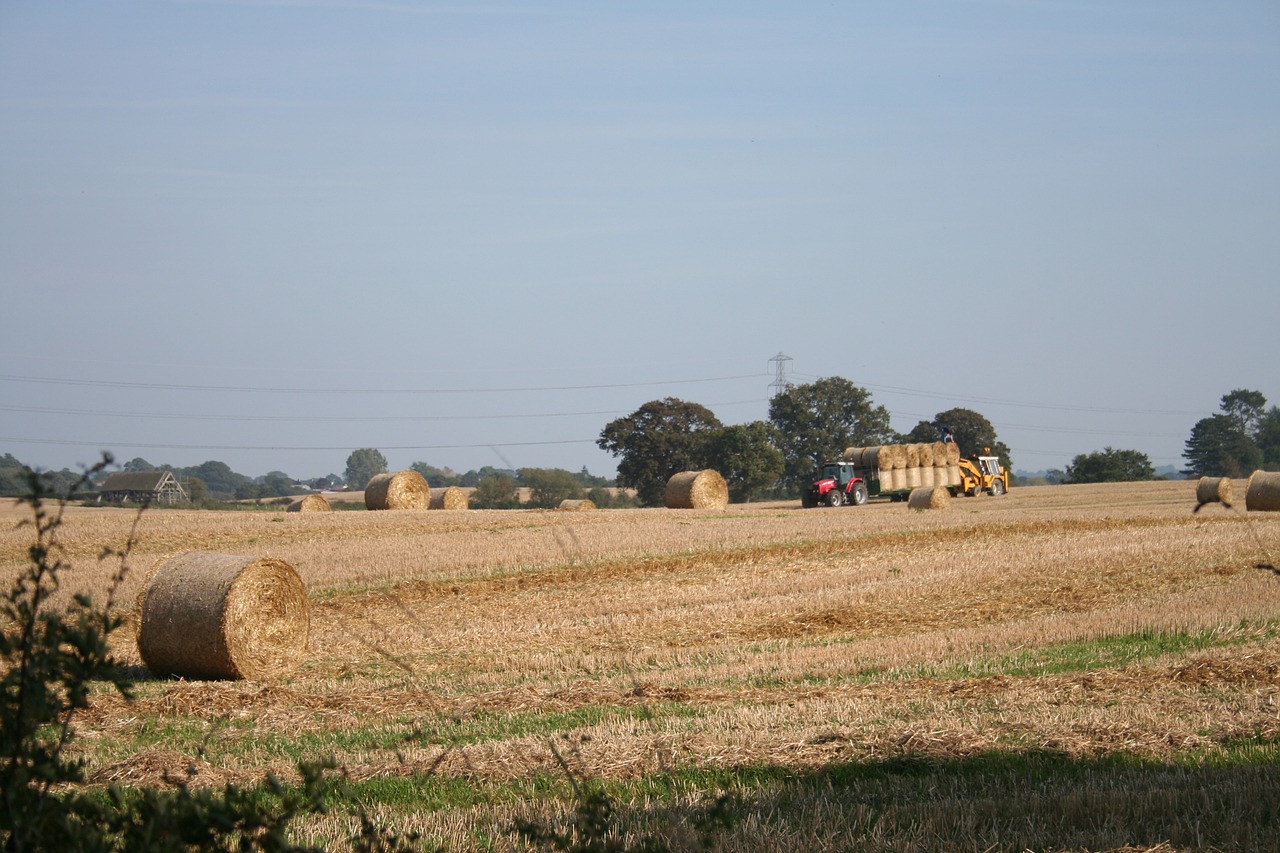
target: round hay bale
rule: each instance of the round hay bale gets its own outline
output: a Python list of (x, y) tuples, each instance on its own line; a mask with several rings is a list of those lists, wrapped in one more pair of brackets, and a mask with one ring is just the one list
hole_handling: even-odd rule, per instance
[(905, 479), (904, 477), (902, 488), (915, 489), (922, 486), (921, 477), (921, 469), (918, 467), (910, 467), (905, 470)]
[(699, 471), (686, 471), (675, 474), (668, 481), (665, 493), (665, 507), (675, 509), (723, 509), (728, 503), (728, 490), (726, 481), (717, 471), (710, 469)]
[(293, 501), (286, 509), (287, 512), (330, 512), (332, 508), (328, 500), (321, 495), (317, 494), (309, 494)]
[(962, 481), (962, 476), (960, 466), (956, 464), (947, 466), (947, 485), (953, 487), (961, 485)]
[(949, 492), (946, 488), (939, 486), (921, 487), (913, 489), (909, 494), (907, 503), (910, 509), (944, 509), (950, 507), (951, 497)]
[(564, 499), (558, 506), (558, 510), (571, 511), (588, 511), (597, 509), (596, 503), (588, 499)]
[(1256, 470), (1249, 478), (1247, 485), (1245, 502), (1247, 511), (1280, 511), (1280, 472), (1271, 472)]
[(911, 469), (920, 467), (920, 445), (915, 443), (903, 445), (905, 456), (905, 463), (903, 467)]
[(136, 640), (143, 661), (152, 674), (197, 679), (272, 679), (294, 670), (305, 657), (309, 631), (309, 604), (302, 582), (294, 569), (283, 560), (203, 552), (183, 552), (160, 563), (144, 584), (138, 596), (139, 625)]
[(428, 509), (430, 504), (430, 488), (425, 479), (415, 470), (405, 470), (400, 472), (378, 474), (371, 478), (365, 487), (365, 505), (368, 510), (406, 509)]
[(848, 462), (852, 462), (856, 464), (861, 464), (862, 455), (866, 448), (860, 447), (854, 447), (852, 446), (845, 449), (842, 459)]
[(1201, 477), (1197, 483), (1196, 496), (1199, 504), (1213, 503), (1218, 502), (1230, 505), (1233, 500), (1231, 479), (1225, 477), (1219, 478)]
[(469, 509), (469, 498), (466, 490), (456, 486), (451, 486), (430, 491), (429, 508), (435, 510), (464, 510)]
[(883, 445), (878, 448), (878, 464), (881, 470), (890, 469), (892, 470), (905, 468), (906, 454), (904, 445)]
[(881, 446), (863, 447), (858, 459), (854, 460), (860, 467), (879, 468)]
[(955, 442), (946, 442), (946, 463), (947, 467), (958, 466), (961, 456), (960, 450), (958, 446)]
[(918, 450), (919, 467), (924, 468), (932, 468), (934, 465), (934, 446), (930, 443), (919, 443)]
[(933, 455), (933, 464), (935, 468), (946, 468), (950, 464), (948, 454), (948, 443), (940, 441), (932, 443)]
[(932, 487), (936, 485), (945, 485), (938, 482), (935, 473), (938, 469), (931, 466), (920, 468), (920, 487)]

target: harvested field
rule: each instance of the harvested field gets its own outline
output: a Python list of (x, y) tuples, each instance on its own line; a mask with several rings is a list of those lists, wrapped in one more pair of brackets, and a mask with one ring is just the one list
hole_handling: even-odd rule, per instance
[[(1120, 850), (1252, 850), (1279, 847), (1280, 611), (1280, 516), (1209, 504), (1197, 511), (1196, 482), (1016, 488), (1004, 497), (956, 498), (947, 513), (910, 512), (901, 503), (802, 510), (797, 502), (692, 510), (250, 513), (149, 510), (137, 521), (134, 570), (115, 600), (130, 604), (146, 568), (177, 549), (270, 556), (296, 568), (312, 599), (309, 656), (292, 675), (267, 683), (142, 680), (132, 703), (103, 691), (77, 720), (78, 745), (97, 783), (163, 784), (167, 773), (198, 784), (251, 783), (270, 771), (288, 777), (298, 760), (334, 755), (377, 814), (450, 849), (512, 849), (514, 818), (556, 821), (573, 810), (570, 780), (602, 784), (615, 801), (619, 831), (632, 840), (696, 823), (700, 807), (722, 794), (733, 795), (735, 821), (717, 836), (723, 850)], [(102, 545), (122, 546), (135, 516), (129, 510), (69, 507), (60, 540), (77, 567), (66, 582), (102, 595), (113, 567), (95, 562)], [(0, 507), (0, 566), (7, 580), (22, 563), (27, 545), (19, 509)], [(316, 843), (337, 844), (353, 821), (340, 810), (307, 826)], [(119, 656), (141, 665), (130, 631), (117, 634)]]

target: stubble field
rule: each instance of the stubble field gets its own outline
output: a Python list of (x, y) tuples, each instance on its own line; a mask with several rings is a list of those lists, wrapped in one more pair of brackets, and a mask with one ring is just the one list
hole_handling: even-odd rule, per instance
[[(151, 509), (136, 519), (129, 510), (70, 507), (59, 538), (76, 567), (67, 582), (102, 596), (115, 563), (96, 560), (104, 544), (122, 548), (132, 531), (130, 570), (115, 606), (128, 613), (147, 568), (178, 550), (199, 550), (279, 558), (298, 569), (312, 603), (308, 661), (296, 672), (274, 683), (158, 681), (145, 674), (129, 631), (116, 635), (116, 649), (142, 680), (132, 703), (102, 690), (77, 722), (78, 745), (97, 784), (251, 784), (270, 771), (289, 779), (298, 761), (332, 755), (346, 769), (355, 796), (374, 816), (450, 849), (511, 849), (518, 817), (558, 826), (585, 785), (608, 793), (623, 841), (658, 837), (677, 849), (697, 848), (710, 804), (727, 794), (730, 818), (708, 841), (721, 850), (1255, 850), (1280, 848), (1280, 576), (1280, 515), (1210, 505), (1195, 513), (1194, 482), (1019, 488), (1000, 498), (958, 498), (947, 511), (917, 512), (900, 503), (802, 511), (797, 502), (732, 506), (724, 511), (203, 512)], [(31, 541), (20, 506), (0, 506), (0, 569), (11, 578)], [(355, 817), (342, 808), (303, 827), (303, 839), (338, 846), (355, 828)]]

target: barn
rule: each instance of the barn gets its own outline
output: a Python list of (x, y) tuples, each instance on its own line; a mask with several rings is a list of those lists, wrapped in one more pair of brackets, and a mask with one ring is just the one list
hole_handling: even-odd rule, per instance
[(112, 474), (99, 487), (99, 502), (154, 504), (173, 504), (189, 501), (188, 495), (171, 471), (151, 471), (149, 472), (120, 472)]

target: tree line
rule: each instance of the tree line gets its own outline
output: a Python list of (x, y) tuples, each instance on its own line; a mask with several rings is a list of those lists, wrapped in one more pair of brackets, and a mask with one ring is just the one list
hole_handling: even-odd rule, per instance
[[(986, 417), (968, 408), (948, 408), (902, 434), (891, 429), (888, 409), (873, 402), (870, 392), (839, 376), (781, 389), (770, 401), (767, 420), (727, 426), (702, 404), (672, 397), (646, 402), (634, 412), (605, 424), (595, 444), (617, 459), (616, 480), (562, 469), (484, 467), (461, 474), (420, 461), (411, 464), (433, 488), (471, 487), (473, 507), (556, 506), (564, 499), (591, 499), (599, 506), (662, 505), (668, 478), (679, 471), (713, 468), (725, 476), (733, 502), (795, 497), (825, 460), (840, 455), (845, 447), (938, 440), (942, 430), (949, 428), (965, 456), (991, 451), (1008, 471), (1013, 468), (1010, 452)], [(1237, 389), (1222, 396), (1219, 412), (1196, 422), (1185, 445), (1183, 475), (1245, 477), (1255, 469), (1280, 470), (1280, 409), (1255, 390)], [(373, 475), (387, 471), (387, 459), (375, 448), (359, 448), (348, 457), (345, 473), (300, 482), (277, 470), (255, 479), (235, 472), (223, 462), (211, 460), (192, 467), (154, 466), (140, 457), (124, 463), (123, 471), (171, 470), (195, 502), (267, 499), (344, 486), (360, 490)], [(1049, 482), (1080, 483), (1155, 479), (1150, 459), (1140, 450), (1110, 448), (1077, 455), (1064, 471), (1050, 471)], [(0, 495), (22, 494), (27, 467), (7, 452), (0, 460)], [(41, 473), (52, 492), (61, 494), (82, 475), (66, 470)], [(529, 489), (530, 502), (521, 504), (518, 490)]]

